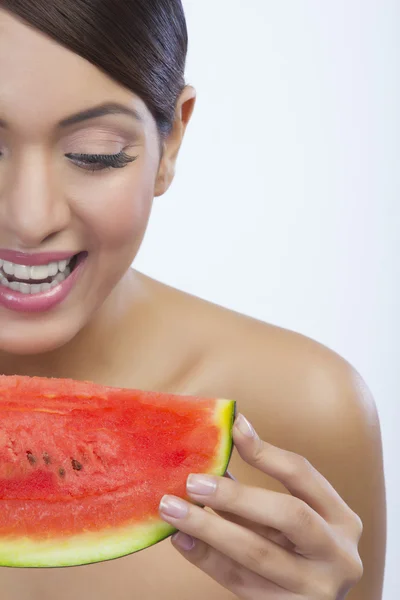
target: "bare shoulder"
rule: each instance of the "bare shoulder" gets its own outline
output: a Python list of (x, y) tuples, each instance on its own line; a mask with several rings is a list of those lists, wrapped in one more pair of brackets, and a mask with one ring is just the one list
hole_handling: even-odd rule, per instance
[[(197, 372), (199, 391), (236, 399), (239, 409), (254, 425), (262, 438), (275, 445), (304, 456), (326, 477), (346, 502), (362, 519), (365, 528), (360, 547), (365, 574), (361, 582), (349, 596), (349, 600), (380, 598), (384, 567), (386, 532), (385, 493), (381, 437), (379, 419), (374, 400), (366, 383), (353, 366), (329, 348), (303, 335), (250, 318), (197, 299), (179, 295), (180, 309), (188, 336), (201, 341), (205, 352)], [(279, 484), (261, 478), (258, 472), (250, 471), (235, 455), (232, 464), (235, 474), (248, 483), (282, 491)]]
[(213, 393), (232, 397), (237, 400), (240, 407), (266, 433), (277, 441), (286, 440), (290, 446), (307, 448), (310, 443), (341, 433), (342, 453), (350, 449), (344, 446), (346, 432), (352, 438), (351, 447), (355, 451), (354, 440), (360, 436), (380, 440), (379, 421), (374, 400), (362, 376), (342, 357), (322, 344), (301, 334), (243, 315), (153, 281), (156, 287), (158, 302), (166, 312), (163, 320), (171, 329), (164, 332), (167, 344), (173, 342), (187, 356), (193, 355), (193, 370), (188, 373), (188, 380), (201, 387), (212, 388)]
[(348, 457), (348, 453), (362, 453), (367, 450), (365, 444), (380, 444), (379, 421), (374, 400), (362, 376), (346, 360), (324, 345), (301, 334), (257, 320), (202, 300), (156, 282), (160, 302), (168, 314), (164, 321), (170, 324), (171, 331), (166, 333), (167, 340), (174, 339), (174, 346), (181, 345), (181, 351), (187, 356), (193, 355), (192, 367), (180, 390), (184, 392), (186, 383), (204, 393), (231, 397), (237, 400), (239, 408), (272, 443), (284, 443), (288, 449), (301, 450), (318, 460), (324, 447), (333, 465)]
[[(313, 340), (293, 332), (238, 316), (231, 318), (238, 323), (235, 334), (229, 333), (225, 353), (231, 353), (233, 394), (242, 410), (253, 423), (261, 437), (273, 444), (306, 457), (314, 467), (324, 475), (346, 502), (362, 519), (364, 530), (359, 549), (364, 567), (364, 575), (361, 581), (349, 594), (349, 600), (381, 599), (384, 573), (386, 537), (386, 505), (382, 445), (379, 418), (373, 397), (366, 383), (354, 367), (333, 351)], [(241, 472), (250, 484), (263, 485), (258, 475)], [(274, 482), (268, 481), (267, 487), (279, 490)]]

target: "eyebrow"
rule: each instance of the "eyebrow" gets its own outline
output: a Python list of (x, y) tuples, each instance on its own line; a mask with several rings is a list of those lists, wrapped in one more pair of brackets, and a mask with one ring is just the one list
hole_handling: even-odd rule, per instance
[(57, 126), (64, 128), (83, 121), (111, 114), (121, 114), (130, 116), (142, 123), (144, 120), (140, 113), (136, 109), (130, 108), (118, 103), (108, 103), (91, 108), (68, 117), (60, 122)]
[[(145, 122), (142, 116), (138, 111), (133, 108), (129, 108), (121, 104), (113, 102), (104, 104), (90, 108), (70, 116), (64, 119), (58, 123), (57, 127), (61, 128), (65, 128), (84, 121), (107, 115), (121, 114), (130, 116), (140, 123)], [(7, 128), (8, 126), (4, 120), (0, 119), (0, 127)]]

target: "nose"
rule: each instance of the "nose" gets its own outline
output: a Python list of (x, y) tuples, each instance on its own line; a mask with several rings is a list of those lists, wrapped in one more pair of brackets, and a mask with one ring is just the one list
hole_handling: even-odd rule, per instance
[(20, 249), (38, 249), (42, 243), (65, 229), (70, 220), (70, 212), (68, 203), (61, 193), (60, 186), (56, 180), (57, 173), (51, 162), (51, 158), (36, 150), (32, 151), (19, 158), (6, 174), (6, 183), (4, 187), (0, 185), (0, 237), (1, 229), (6, 230), (7, 238)]

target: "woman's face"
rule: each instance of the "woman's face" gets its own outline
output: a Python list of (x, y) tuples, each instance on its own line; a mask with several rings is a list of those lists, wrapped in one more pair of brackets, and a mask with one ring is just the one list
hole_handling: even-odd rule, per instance
[[(0, 350), (18, 354), (29, 354), (52, 350), (71, 340), (84, 326), (122, 278), (137, 253), (147, 225), (153, 198), (166, 190), (157, 190), (161, 167), (156, 123), (142, 101), (87, 61), (0, 9), (0, 343)], [(116, 155), (113, 168), (92, 155)], [(128, 109), (136, 111), (138, 118), (127, 113)], [(118, 105), (127, 110), (118, 113)], [(107, 107), (103, 110), (93, 113), (99, 107)]]

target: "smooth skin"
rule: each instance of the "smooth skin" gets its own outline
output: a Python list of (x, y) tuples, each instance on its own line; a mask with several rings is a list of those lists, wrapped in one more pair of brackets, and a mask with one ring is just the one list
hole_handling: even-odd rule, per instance
[[(17, 314), (0, 307), (0, 372), (86, 379), (109, 385), (236, 399), (240, 411), (255, 427), (256, 434), (242, 417), (234, 424), (235, 451), (229, 468), (233, 478), (188, 479), (188, 491), (205, 509), (185, 503), (179, 518), (177, 499), (163, 499), (160, 509), (164, 519), (175, 525), (182, 533), (140, 553), (114, 561), (70, 569), (34, 570), (0, 569), (2, 600), (104, 599), (223, 600), (237, 598), (253, 600), (380, 600), (384, 566), (386, 513), (381, 438), (376, 406), (366, 385), (354, 368), (332, 351), (304, 336), (245, 317), (161, 284), (130, 268), (144, 236), (154, 197), (162, 196), (173, 182), (178, 154), (195, 105), (196, 91), (187, 85), (177, 103), (174, 127), (159, 157), (155, 122), (142, 101), (87, 62), (0, 9), (0, 118), (4, 123), (0, 130), (0, 247), (29, 252), (65, 250), (90, 252), (87, 265), (76, 287), (64, 303), (51, 312), (34, 316)], [(134, 107), (143, 115), (140, 123), (122, 115), (108, 115), (63, 128), (58, 123), (79, 111), (111, 101)], [(79, 153), (117, 153), (122, 149), (138, 159), (123, 168), (91, 173), (70, 156)]]
[[(201, 476), (191, 476), (188, 481), (188, 489), (193, 500), (204, 503), (215, 511), (229, 514), (228, 520), (207, 512), (178, 498), (165, 497), (161, 503), (161, 514), (172, 524), (187, 533), (199, 537), (201, 541), (193, 543), (191, 536), (178, 534), (174, 539), (175, 546), (189, 552), (187, 556), (189, 560), (242, 598), (255, 600), (267, 597), (271, 599), (320, 598), (343, 598), (352, 586), (360, 580), (363, 572), (362, 562), (356, 549), (362, 533), (362, 522), (328, 483), (304, 458), (261, 441), (241, 414), (234, 427), (234, 440), (241, 457), (250, 465), (280, 481), (292, 494), (285, 497), (276, 492), (243, 485), (233, 481)], [(265, 534), (267, 528), (281, 533), (273, 539), (269, 539)]]

